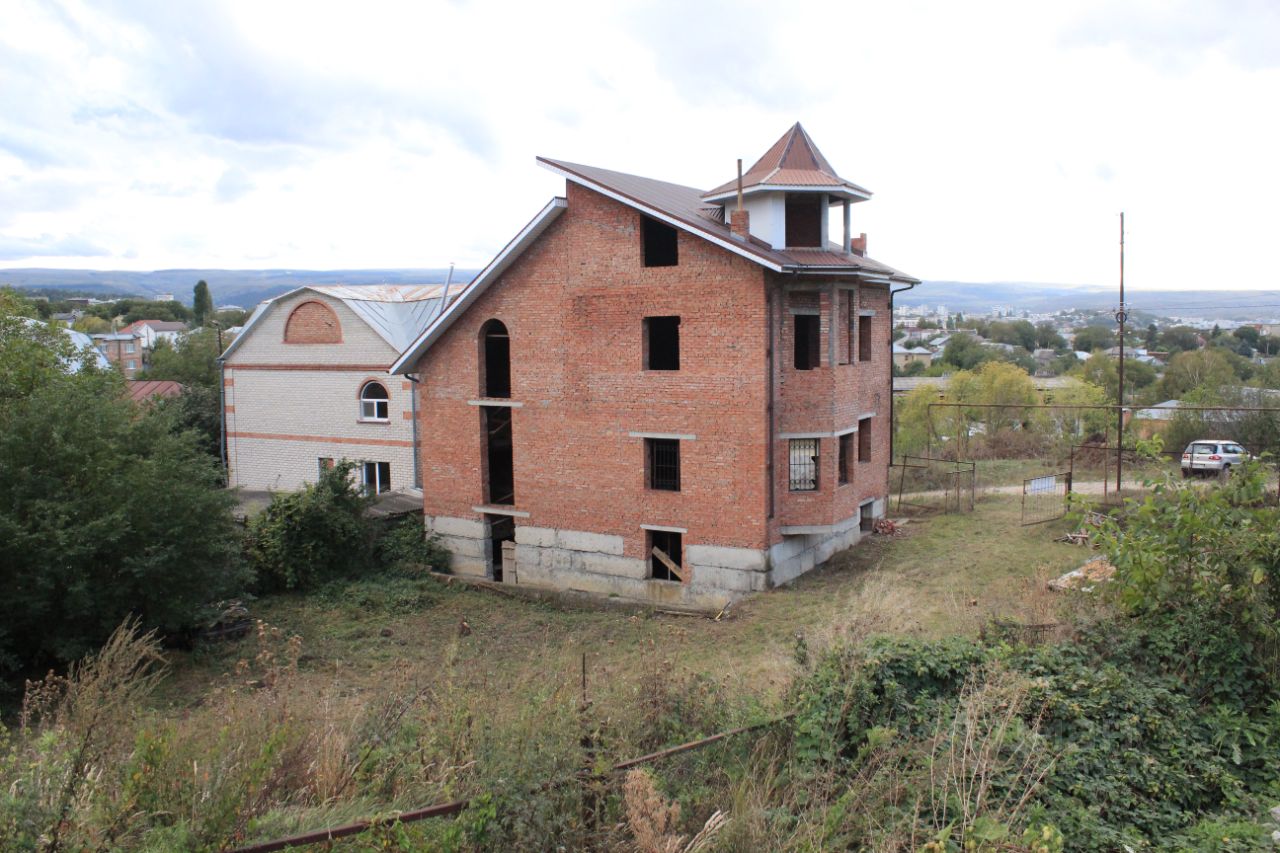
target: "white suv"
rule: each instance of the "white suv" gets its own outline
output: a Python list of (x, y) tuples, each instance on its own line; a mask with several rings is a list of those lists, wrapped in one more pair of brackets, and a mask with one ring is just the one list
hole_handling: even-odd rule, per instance
[(1220, 440), (1197, 440), (1188, 445), (1181, 458), (1181, 473), (1184, 478), (1189, 477), (1193, 474), (1210, 475), (1226, 475), (1232, 467), (1238, 465), (1250, 456), (1242, 446), (1233, 442)]

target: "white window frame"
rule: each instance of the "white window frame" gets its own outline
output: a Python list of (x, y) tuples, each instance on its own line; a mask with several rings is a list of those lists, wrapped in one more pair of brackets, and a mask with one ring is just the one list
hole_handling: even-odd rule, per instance
[[(361, 485), (366, 494), (378, 495), (385, 491), (389, 491), (391, 487), (391, 480), (390, 463), (383, 461), (363, 461), (360, 468)], [(382, 482), (379, 476), (379, 467), (386, 465), (386, 482)], [(369, 476), (371, 469), (374, 477), (371, 483)]]
[[(380, 382), (371, 380), (363, 385), (360, 392), (360, 415), (359, 420), (366, 422), (373, 422), (384, 423), (389, 422), (389, 393), (384, 385)], [(366, 397), (366, 393), (373, 385), (381, 388), (385, 397), (381, 398)]]
[(135, 354), (135, 345), (132, 341), (125, 343), (125, 348), (124, 350), (126, 354)]

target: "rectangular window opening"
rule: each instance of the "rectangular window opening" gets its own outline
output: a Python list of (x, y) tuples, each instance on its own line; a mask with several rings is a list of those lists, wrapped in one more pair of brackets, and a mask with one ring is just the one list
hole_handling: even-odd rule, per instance
[(789, 490), (794, 491), (815, 491), (818, 487), (819, 438), (791, 439), (789, 443)]
[(844, 364), (855, 362), (857, 317), (855, 310), (855, 291), (845, 291), (845, 326), (846, 336), (845, 359)]
[(673, 571), (667, 561), (683, 571), (682, 542), (682, 534), (677, 532), (659, 531), (647, 531), (646, 542), (647, 546), (646, 551), (650, 568), (650, 577), (657, 580), (680, 581), (680, 576)]
[(514, 517), (486, 514), (485, 519), (489, 527), (490, 539), (490, 562), (492, 578), (495, 582), (503, 582), (503, 543), (515, 540), (515, 528)]
[(872, 437), (872, 418), (864, 418), (859, 420), (858, 425), (857, 439), (858, 449), (858, 463), (866, 463), (871, 461)]
[(323, 476), (326, 471), (333, 468), (335, 463), (333, 457), (318, 457), (318, 475)]
[(850, 461), (853, 455), (853, 443), (856, 433), (847, 433), (838, 437), (838, 483), (843, 485), (850, 483)]
[(872, 316), (859, 316), (858, 321), (858, 361), (870, 361), (872, 358), (872, 344), (871, 338)]
[(859, 508), (859, 524), (860, 532), (868, 533), (873, 532), (875, 520), (873, 513), (874, 506), (872, 502), (863, 503)]
[(680, 317), (676, 316), (645, 317), (643, 321), (644, 343), (644, 370), (679, 370), (680, 366), (679, 335)]
[(366, 494), (375, 495), (388, 491), (391, 487), (390, 466), (389, 462), (364, 462), (362, 466), (362, 485)]
[(642, 258), (644, 267), (665, 267), (678, 265), (678, 238), (676, 228), (648, 217), (641, 216)]
[(820, 361), (820, 317), (815, 314), (795, 314), (794, 319), (794, 365), (796, 370), (810, 370), (819, 367)]
[(512, 429), (512, 408), (503, 406), (480, 406), (482, 424), (485, 468), (485, 500), (492, 505), (514, 505), (514, 463)]
[(651, 439), (645, 439), (646, 461), (648, 488), (657, 490), (680, 491), (680, 459), (678, 439)]
[(785, 238), (787, 247), (798, 248), (821, 248), (824, 244), (824, 236), (821, 232), (822, 215), (820, 198), (814, 195), (802, 194), (788, 194), (785, 203)]
[(509, 335), (491, 332), (484, 336), (484, 381), (486, 397), (506, 399), (511, 397), (510, 343)]

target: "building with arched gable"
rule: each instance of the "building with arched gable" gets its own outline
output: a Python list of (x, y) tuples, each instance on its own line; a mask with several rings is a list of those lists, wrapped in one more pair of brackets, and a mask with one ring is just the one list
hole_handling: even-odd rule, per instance
[(415, 400), (410, 380), (386, 373), (390, 364), (440, 312), (446, 299), (444, 285), (401, 285), (393, 286), (305, 286), (261, 303), (222, 357), (228, 485), (249, 490), (294, 490), (318, 478), (320, 470), (344, 458), (358, 463), (356, 475), (365, 488), (374, 493), (419, 486), (415, 439)]

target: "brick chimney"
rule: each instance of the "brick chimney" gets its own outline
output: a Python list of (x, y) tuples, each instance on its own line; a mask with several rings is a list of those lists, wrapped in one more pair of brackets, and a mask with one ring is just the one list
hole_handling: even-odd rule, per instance
[(730, 226), (733, 236), (746, 242), (749, 238), (749, 211), (745, 209), (736, 209), (731, 212)]
[(866, 256), (867, 236), (865, 232), (856, 237), (851, 240), (851, 249), (852, 253), (858, 256)]

